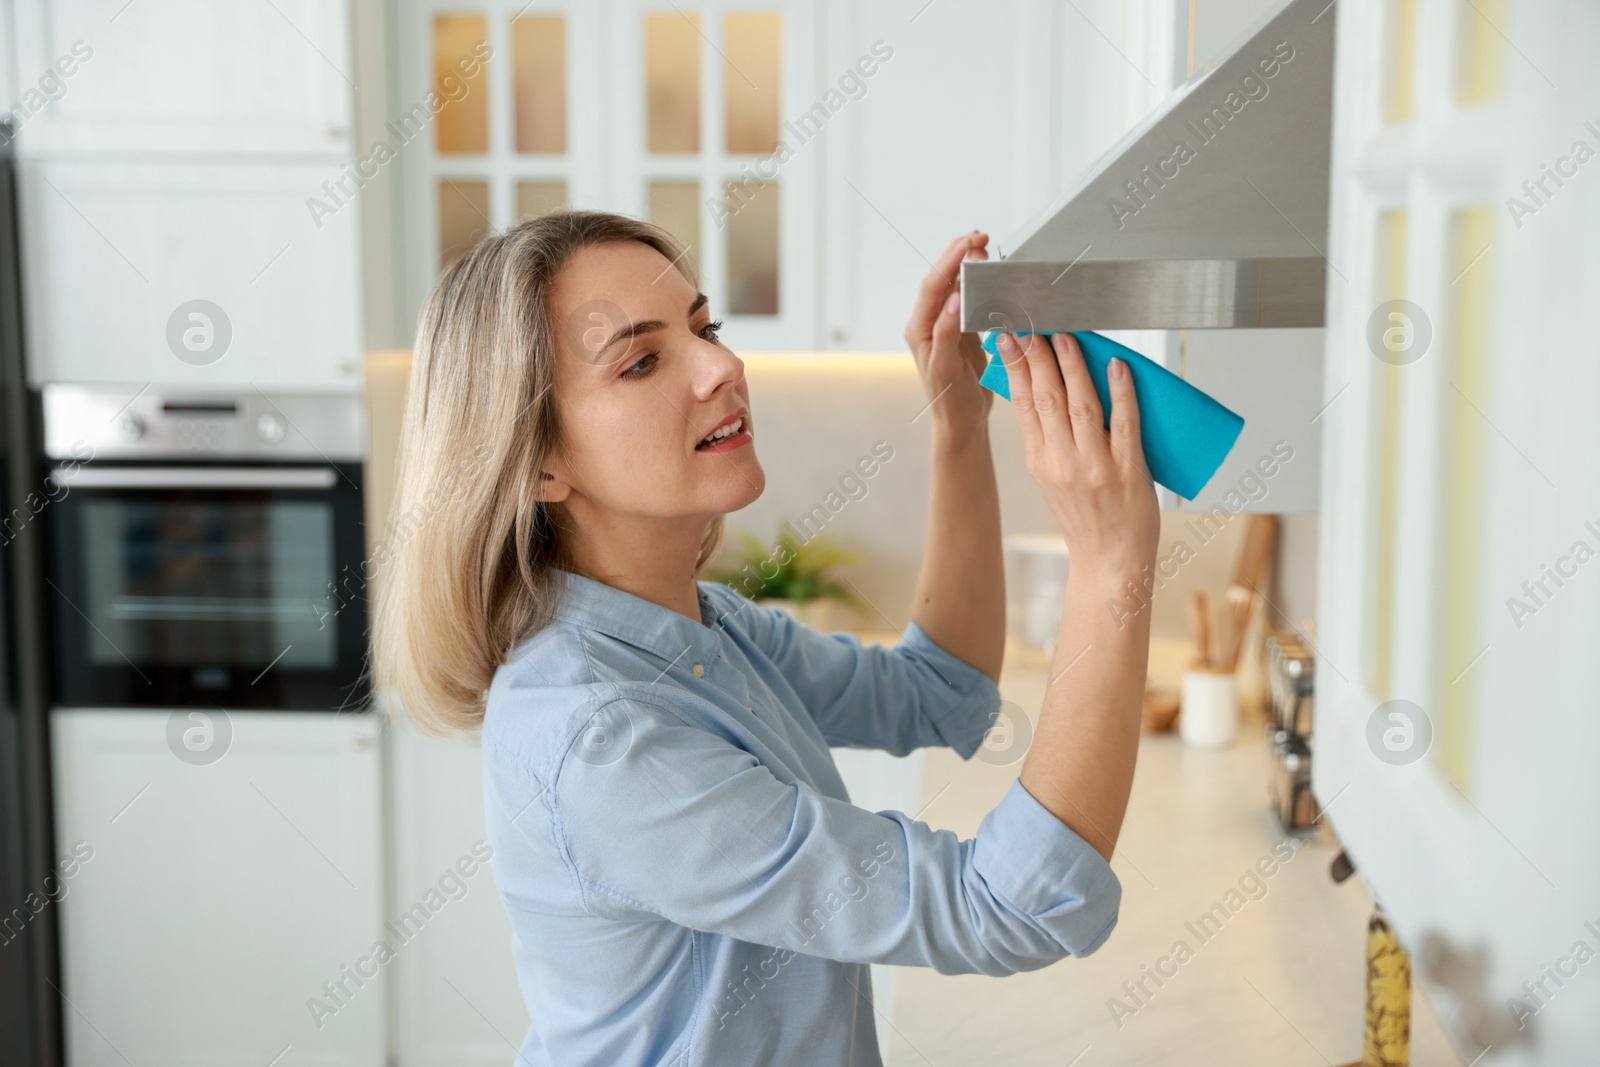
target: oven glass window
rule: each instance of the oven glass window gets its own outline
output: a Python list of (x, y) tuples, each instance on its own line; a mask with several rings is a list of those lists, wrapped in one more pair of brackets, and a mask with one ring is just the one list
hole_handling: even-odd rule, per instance
[(82, 606), (90, 625), (88, 662), (97, 667), (194, 667), (202, 689), (206, 667), (216, 669), (222, 686), (230, 668), (332, 668), (338, 657), (337, 599), (331, 595), (335, 573), (334, 514), (330, 503), (198, 496), (181, 499), (114, 497), (84, 501), (83, 526), (88, 602)]

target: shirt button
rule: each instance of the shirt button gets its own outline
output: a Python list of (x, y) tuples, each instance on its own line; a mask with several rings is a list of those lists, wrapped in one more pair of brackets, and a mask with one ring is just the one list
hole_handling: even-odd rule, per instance
[(705, 668), (703, 664), (699, 663), (694, 663), (691, 669), (692, 673), (697, 677), (703, 677), (705, 673)]

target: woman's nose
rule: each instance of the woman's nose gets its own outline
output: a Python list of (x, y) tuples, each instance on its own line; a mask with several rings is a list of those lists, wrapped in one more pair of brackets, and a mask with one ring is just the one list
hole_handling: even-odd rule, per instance
[(725, 347), (714, 342), (701, 342), (696, 363), (696, 391), (698, 399), (709, 399), (722, 387), (735, 385), (743, 379), (744, 363), (738, 356)]

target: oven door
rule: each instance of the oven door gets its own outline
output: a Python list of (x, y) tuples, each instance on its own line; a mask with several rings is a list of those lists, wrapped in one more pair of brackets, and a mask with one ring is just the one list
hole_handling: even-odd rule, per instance
[(56, 703), (67, 706), (271, 708), (314, 711), (358, 708), (366, 703), (364, 664), (366, 617), (360, 464), (261, 465), (95, 463), (57, 469), (57, 494), (49, 513), (52, 540), (48, 574), (56, 648)]

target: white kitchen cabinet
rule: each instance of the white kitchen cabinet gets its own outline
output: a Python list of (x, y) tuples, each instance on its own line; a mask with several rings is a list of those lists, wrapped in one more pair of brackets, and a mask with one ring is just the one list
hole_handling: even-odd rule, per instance
[[(16, 86), (27, 115), (17, 135), (21, 157), (95, 157), (160, 154), (339, 156), (350, 151), (354, 72), (351, 61), (349, 5), (343, 0), (163, 0), (159, 3), (118, 0), (13, 0), (16, 50)], [(60, 78), (53, 97), (37, 90), (53, 70)]]
[(1466, 1063), (1567, 1064), (1593, 1060), (1600, 1013), (1594, 902), (1600, 898), (1600, 793), (1592, 767), (1600, 742), (1592, 662), (1600, 636), (1600, 590), (1592, 562), (1600, 545), (1600, 441), (1592, 408), (1600, 389), (1600, 362), (1587, 313), (1600, 289), (1600, 188), (1589, 174), (1597, 141), (1593, 108), (1600, 86), (1591, 52), (1600, 28), (1600, 8), (1585, 3), (1517, 4), (1339, 4), (1335, 118), (1328, 295), (1323, 532), (1320, 542), (1313, 786), (1332, 826), (1412, 955), (1414, 971)]
[[(413, 939), (394, 963), (394, 1062), (404, 1067), (502, 1067), (520, 1043), (530, 1022), (517, 980), (512, 953), (512, 930), (489, 865), (462, 881), (466, 890)], [(423, 736), (406, 722), (397, 722), (389, 732), (392, 771), (389, 796), (394, 844), (389, 893), (398, 911), (408, 908), (464, 856), (475, 857), (486, 839), (481, 744), (476, 736), (444, 740)]]
[[(755, 6), (725, 0), (659, 8), (636, 0), (542, 5), (534, 12), (510, 0), (453, 5), (437, 0), (405, 0), (398, 15), (402, 101), (420, 100), (469, 42), (492, 51), (481, 76), (403, 156), (407, 202), (408, 317), (413, 318), (441, 264), (483, 233), (552, 207), (591, 207), (654, 218), (688, 242), (731, 345), (738, 351), (903, 350), (901, 331), (919, 280), (948, 240), (974, 226), (991, 232), (995, 247), (1056, 195), (1061, 185), (1163, 97), (1171, 83), (1173, 12), (1164, 0), (1090, 2), (1064, 9), (1040, 0), (1011, 0), (982, 9), (946, 4), (867, 5), (779, 0)], [(779, 135), (789, 154), (739, 151), (726, 132), (729, 100), (748, 93), (769, 94), (777, 87)], [(776, 265), (777, 313), (741, 314), (732, 305), (742, 285), (734, 230), (747, 224), (752, 246)], [(562, 45), (539, 54), (561, 56), (561, 88), (539, 82), (518, 54), (516, 24), (533, 18), (554, 20)], [(727, 19), (774, 15), (780, 26), (776, 63), (743, 62)], [(651, 121), (651, 85), (677, 91), (686, 144), (656, 144)], [(565, 119), (564, 137), (526, 145), (518, 113), (542, 94)], [(693, 56), (687, 70), (651, 67), (650, 38), (664, 24), (678, 56)], [(758, 192), (735, 205), (725, 186), (749, 177)], [(776, 206), (775, 225), (762, 213)]]
[[(66, 1061), (72, 1067), (157, 1063), (173, 1067), (378, 1067), (385, 1063), (385, 990), (389, 971), (370, 957), (377, 942), (399, 940), (385, 925), (380, 804), (380, 725), (372, 715), (307, 713), (59, 709), (51, 714), (57, 854), (80, 861), (60, 900)], [(215, 760), (206, 746), (224, 746)]]
[(1043, 92), (1032, 98), (1018, 90), (1024, 80), (1044, 73), (1024, 46), (1013, 63), (997, 62), (1033, 33), (1046, 33), (1051, 21), (1025, 0), (1010, 0), (980, 9), (968, 5), (932, 4), (912, 23), (915, 10), (904, 5), (833, 4), (823, 66), (837, 78), (876, 45), (890, 56), (867, 82), (865, 94), (839, 111), (819, 137), (826, 159), (821, 212), (827, 254), (817, 280), (825, 295), (825, 347), (840, 350), (904, 352), (902, 332), (920, 281), (949, 240), (976, 227), (989, 233), (991, 257), (1035, 206), (1027, 194), (1031, 185), (1041, 204), (1049, 195), (1025, 178), (1032, 169), (1044, 170), (1046, 149), (1028, 123), (1050, 104)]
[[(401, 0), (393, 16), (396, 45), (395, 114), (423, 116), (420, 122), (384, 128), (383, 139), (398, 151), (396, 164), (402, 183), (403, 305), (399, 333), (410, 340), (425, 296), (443, 264), (490, 230), (509, 227), (526, 214), (569, 207), (608, 207), (611, 184), (620, 180), (608, 164), (608, 85), (611, 63), (603, 4), (556, 0), (532, 8), (505, 0), (460, 4), (436, 0)], [(531, 44), (542, 46), (535, 67), (544, 73), (528, 85), (532, 144), (519, 124), (517, 56)], [(520, 42), (513, 16), (526, 15)]]
[(354, 391), (362, 346), (359, 210), (354, 203), (350, 10), (346, 0), (171, 0), (154, 4), (121, 0), (11, 0), (13, 76), (6, 84), (18, 153), (29, 381), (191, 384), (203, 387)]
[[(6, 27), (6, 35), (4, 40), (0, 40), (0, 96), (4, 96), (8, 102), (7, 111), (18, 102), (15, 98), (21, 95), (16, 79), (16, 64), (17, 60), (14, 31), (13, 10), (13, 0), (0, 0), (0, 26)], [(14, 122), (16, 117), (8, 115), (5, 121)], [(36, 84), (31, 84), (28, 88), (37, 88)]]
[(821, 82), (835, 80), (880, 40), (893, 54), (867, 82), (864, 94), (838, 111), (819, 140), (827, 161), (820, 208), (825, 245), (817, 283), (825, 294), (824, 347), (840, 350), (904, 351), (902, 332), (919, 282), (951, 239), (976, 227), (988, 233), (991, 258), (1084, 167), (1163, 97), (1169, 84), (1171, 12), (1163, 3), (1053, 5), (1032, 0), (1011, 0), (979, 6), (946, 3), (854, 4), (830, 3)]
[[(723, 335), (736, 351), (810, 351), (818, 348), (819, 272), (823, 267), (817, 182), (829, 129), (837, 116), (833, 109), (852, 106), (828, 77), (818, 80), (820, 6), (812, 0), (701, 0), (677, 13), (651, 0), (613, 0), (608, 41), (614, 57), (641, 56), (643, 61), (614, 63), (611, 80), (610, 153), (616, 175), (627, 177), (611, 186), (611, 209), (660, 221), (682, 239), (692, 239), (694, 258), (714, 313), (726, 323)], [(698, 77), (677, 79), (652, 65), (651, 33), (697, 57)], [(698, 95), (698, 121), (674, 124), (652, 112), (652, 78), (659, 97)], [(760, 116), (743, 115), (743, 102), (770, 121), (776, 141), (770, 148), (737, 145), (740, 117), (761, 127)], [(673, 141), (679, 136), (695, 140), (694, 148)]]
[[(816, 347), (818, 246), (815, 180), (820, 153), (804, 146), (780, 164), (772, 149), (757, 149), (729, 130), (730, 108), (793, 145), (781, 124), (816, 103), (816, 4), (792, 0), (749, 5), (727, 0), (663, 6), (623, 0), (559, 0), (532, 8), (514, 0), (483, 0), (465, 5), (433, 0), (404, 0), (397, 15), (401, 111), (435, 91), (448, 99), (423, 135), (410, 140), (401, 158), (405, 188), (407, 333), (440, 267), (485, 234), (552, 209), (602, 209), (655, 220), (687, 245), (714, 313), (728, 324), (724, 335), (735, 349), (804, 351)], [(450, 93), (442, 93), (444, 74), (476, 57)], [(748, 177), (755, 182), (731, 199), (726, 183)], [(667, 42), (664, 50), (652, 54), (650, 41)], [(678, 136), (660, 138), (663, 122)]]
[[(19, 169), (29, 382), (157, 382), (204, 387), (345, 391), (358, 388), (361, 344), (358, 211), (352, 202), (315, 219), (307, 204), (339, 170), (328, 163), (94, 163), (32, 160)], [(198, 321), (186, 305), (198, 299), (216, 305)]]

